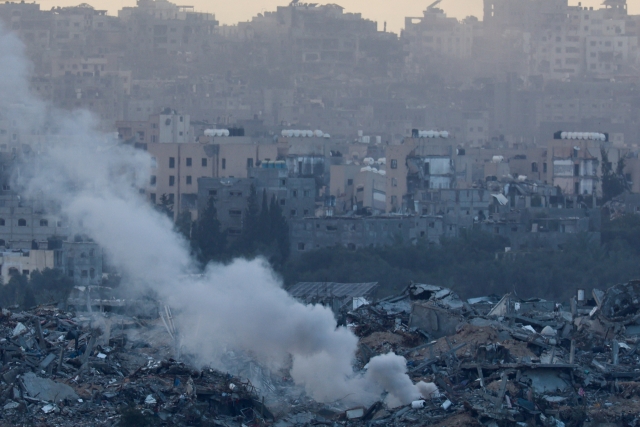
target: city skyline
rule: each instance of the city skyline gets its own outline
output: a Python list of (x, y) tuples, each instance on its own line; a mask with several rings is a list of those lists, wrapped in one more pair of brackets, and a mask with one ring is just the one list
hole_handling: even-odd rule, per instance
[[(346, 13), (361, 13), (364, 18), (378, 22), (378, 29), (382, 31), (386, 21), (388, 31), (399, 33), (404, 25), (404, 18), (411, 16), (422, 16), (422, 13), (433, 1), (407, 0), (397, 0), (390, 6), (388, 0), (342, 0), (334, 2), (330, 1), (320, 2), (322, 4), (335, 3), (345, 8)], [(194, 0), (182, 3), (194, 6), (197, 11), (214, 13), (221, 25), (231, 25), (250, 20), (259, 13), (275, 11), (277, 7), (289, 4), (289, 0), (237, 0), (231, 4), (223, 0)], [(468, 16), (475, 16), (482, 20), (482, 0), (443, 0), (438, 6), (450, 16), (462, 19)], [(97, 9), (103, 9), (108, 10), (109, 14), (116, 16), (118, 10), (124, 7), (135, 7), (135, 0), (94, 0), (87, 2)], [(79, 4), (80, 0), (46, 0), (39, 2), (43, 11), (56, 6), (75, 6)], [(602, 4), (602, 0), (570, 0), (568, 4), (573, 5), (580, 3), (584, 6), (597, 8)], [(628, 4), (629, 14), (640, 14), (640, 2), (630, 3)]]

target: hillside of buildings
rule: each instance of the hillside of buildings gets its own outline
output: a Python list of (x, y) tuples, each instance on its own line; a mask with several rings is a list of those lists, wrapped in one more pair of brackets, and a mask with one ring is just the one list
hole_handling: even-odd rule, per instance
[[(605, 0), (600, 8), (571, 6), (564, 0), (523, 1), (484, 0), (484, 16), (459, 20), (447, 16), (439, 1), (427, 6), (421, 17), (407, 17), (399, 35), (338, 5), (292, 2), (235, 25), (219, 25), (214, 15), (162, 0), (139, 0), (135, 7), (123, 7), (115, 17), (86, 3), (47, 10), (37, 3), (0, 3), (0, 17), (6, 34), (19, 38), (26, 59), (27, 83), (31, 94), (59, 111), (90, 111), (94, 128), (128, 148), (150, 157), (151, 169), (147, 183), (138, 187), (139, 196), (169, 218), (202, 266), (211, 260), (230, 262), (237, 257), (264, 257), (289, 285), (301, 280), (356, 280), (360, 276), (385, 282), (389, 293), (411, 280), (439, 282), (463, 292), (541, 291), (562, 297), (564, 288), (607, 286), (638, 274), (632, 265), (637, 253), (626, 232), (613, 232), (617, 223), (633, 229), (640, 204), (640, 47), (640, 16), (628, 14), (626, 0)], [(119, 282), (121, 273), (94, 239), (56, 201), (43, 195), (25, 197), (15, 180), (31, 157), (47, 150), (49, 132), (60, 132), (55, 121), (29, 128), (8, 114), (0, 115), (0, 159), (2, 166), (0, 205), (0, 246), (5, 248), (2, 275), (4, 283), (33, 271), (58, 270), (78, 286)]]

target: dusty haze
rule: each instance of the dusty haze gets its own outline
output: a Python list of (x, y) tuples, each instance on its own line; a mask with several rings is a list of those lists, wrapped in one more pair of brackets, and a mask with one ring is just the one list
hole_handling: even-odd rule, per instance
[[(322, 4), (329, 3), (336, 3), (344, 7), (346, 12), (355, 13), (361, 13), (365, 18), (377, 21), (379, 30), (383, 30), (383, 24), (386, 20), (388, 31), (398, 32), (404, 27), (404, 18), (410, 16), (422, 16), (422, 12), (433, 1), (405, 0), (343, 0), (335, 2), (317, 2)], [(198, 11), (214, 13), (221, 24), (231, 25), (241, 21), (247, 21), (257, 14), (275, 10), (277, 6), (287, 5), (289, 1), (275, 0), (238, 0), (231, 2), (223, 0), (191, 0), (177, 4), (194, 5)], [(449, 15), (462, 19), (468, 16), (472, 15), (482, 19), (482, 0), (443, 0), (439, 6)], [(117, 15), (117, 11), (123, 7), (135, 6), (135, 1), (114, 0), (116, 1), (95, 0), (87, 2), (96, 8), (108, 10), (111, 15)], [(46, 0), (41, 2), (42, 9), (47, 9), (54, 6), (74, 6), (82, 2), (78, 0)], [(628, 6), (629, 14), (640, 13), (640, 1), (630, 1)], [(581, 2), (583, 6), (599, 6), (602, 2), (598, 0), (586, 0)], [(578, 1), (571, 0), (569, 5), (577, 5)]]
[(46, 139), (38, 154), (25, 159), (13, 181), (14, 187), (28, 197), (53, 199), (61, 205), (62, 213), (104, 248), (105, 252), (127, 279), (123, 286), (153, 290), (163, 302), (171, 306), (176, 317), (182, 351), (197, 362), (225, 370), (222, 358), (232, 359), (241, 352), (272, 368), (281, 368), (292, 364), (291, 375), (295, 382), (317, 400), (324, 402), (340, 399), (351, 404), (368, 404), (378, 399), (384, 390), (389, 392), (387, 403), (391, 406), (409, 403), (424, 394), (425, 384), (414, 385), (406, 374), (406, 360), (402, 357), (390, 354), (373, 358), (366, 374), (355, 374), (352, 367), (359, 339), (345, 327), (338, 327), (332, 311), (319, 305), (303, 305), (289, 296), (266, 262), (238, 260), (227, 266), (210, 264), (202, 275), (187, 274), (196, 271), (185, 240), (173, 231), (173, 225), (169, 219), (155, 210), (137, 191), (150, 178), (151, 162), (148, 153), (119, 143), (113, 135), (98, 132), (92, 115), (84, 111), (60, 112), (29, 94), (28, 85), (28, 64), (24, 57), (22, 44), (15, 35), (0, 32), (0, 114), (14, 119), (27, 130), (37, 130)]

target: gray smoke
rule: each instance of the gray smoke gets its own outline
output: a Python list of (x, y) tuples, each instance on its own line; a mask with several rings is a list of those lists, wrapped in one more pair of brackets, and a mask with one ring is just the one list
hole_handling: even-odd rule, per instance
[(291, 375), (295, 382), (317, 400), (324, 402), (344, 398), (344, 402), (364, 404), (374, 401), (386, 389), (390, 405), (405, 404), (420, 396), (420, 392), (406, 374), (406, 361), (402, 357), (390, 354), (373, 358), (365, 375), (354, 373), (352, 365), (357, 347), (357, 337), (346, 328), (338, 327), (330, 309), (316, 305), (304, 305), (291, 298), (282, 288), (280, 281), (264, 261), (237, 260), (228, 266), (209, 265), (203, 275), (188, 274), (195, 270), (185, 240), (172, 231), (172, 222), (150, 206), (138, 192), (149, 181), (151, 162), (147, 153), (117, 143), (114, 137), (96, 130), (96, 123), (89, 113), (57, 111), (29, 94), (28, 63), (24, 58), (22, 45), (14, 35), (2, 33), (0, 37), (0, 114), (18, 122), (23, 135), (38, 133), (31, 141), (36, 153), (27, 159), (15, 181), (27, 197), (53, 199), (61, 205), (63, 212), (101, 245), (111, 261), (127, 278), (126, 286), (142, 289), (150, 288), (175, 312), (183, 351), (196, 355), (200, 363), (222, 368), (221, 359), (231, 351), (250, 355), (261, 363), (277, 369), (292, 362)]

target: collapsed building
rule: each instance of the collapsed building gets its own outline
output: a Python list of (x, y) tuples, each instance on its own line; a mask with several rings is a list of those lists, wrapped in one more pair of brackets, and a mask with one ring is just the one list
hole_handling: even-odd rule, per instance
[(154, 425), (271, 426), (284, 427), (317, 425), (340, 426), (425, 426), (637, 426), (640, 410), (639, 387), (640, 281), (632, 281), (603, 291), (594, 289), (590, 299), (582, 289), (566, 305), (537, 298), (523, 299), (514, 294), (484, 296), (463, 300), (450, 289), (435, 285), (411, 283), (399, 294), (376, 300), (377, 283), (299, 283), (289, 290), (300, 301), (328, 305), (360, 339), (354, 366), (355, 372), (365, 372), (372, 357), (392, 353), (403, 356), (410, 379), (435, 384), (427, 397), (418, 398), (409, 405), (390, 406), (383, 395), (371, 405), (353, 407), (342, 404), (339, 395), (334, 402), (319, 404), (294, 385), (287, 370), (272, 371), (243, 353), (226, 352), (227, 372), (189, 363), (190, 355), (181, 353), (176, 339), (179, 329), (169, 308), (155, 303), (156, 310), (131, 312), (91, 309), (97, 305), (116, 307), (133, 303), (116, 297), (104, 287), (73, 293), (67, 309), (44, 305), (22, 312), (3, 309), (0, 317), (0, 357), (0, 404), (3, 420), (16, 424), (32, 422), (48, 425)]

